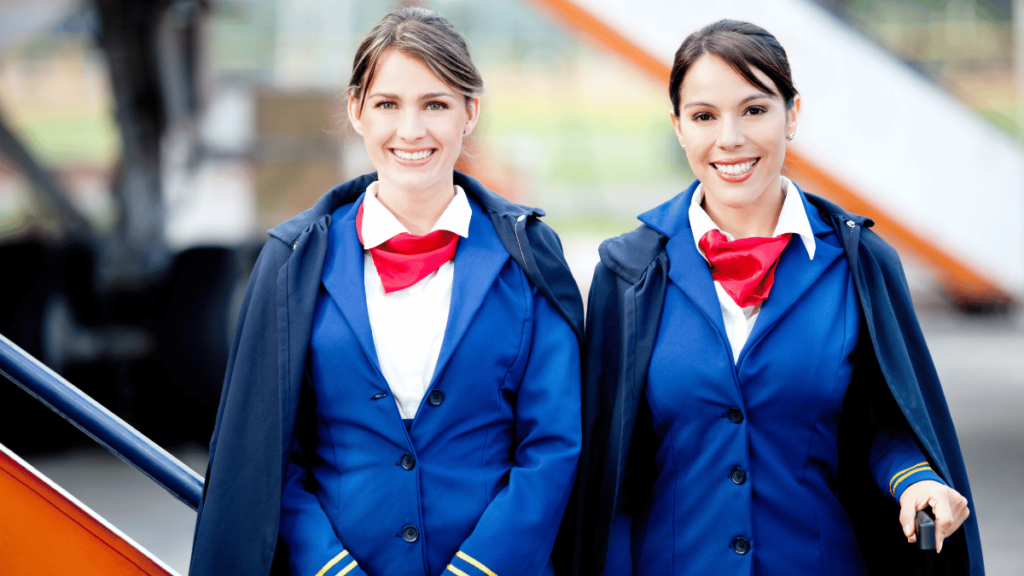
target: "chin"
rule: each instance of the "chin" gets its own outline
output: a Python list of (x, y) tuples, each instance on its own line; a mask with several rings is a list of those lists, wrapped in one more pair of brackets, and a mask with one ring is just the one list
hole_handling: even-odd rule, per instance
[[(714, 197), (719, 204), (734, 210), (743, 209), (757, 204), (772, 184), (772, 181), (752, 180), (739, 183), (718, 182), (710, 188), (705, 182), (705, 195)], [(710, 176), (714, 178), (715, 174)]]

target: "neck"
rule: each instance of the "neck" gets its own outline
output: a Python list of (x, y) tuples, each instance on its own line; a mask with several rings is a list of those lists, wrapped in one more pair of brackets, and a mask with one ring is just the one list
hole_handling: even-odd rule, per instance
[(447, 183), (430, 190), (419, 191), (414, 193), (388, 186), (383, 182), (379, 182), (377, 198), (411, 234), (418, 236), (426, 235), (430, 232), (455, 195), (454, 184), (450, 178)]
[(753, 203), (736, 207), (727, 205), (716, 201), (705, 193), (705, 197), (702, 205), (705, 211), (715, 224), (723, 231), (729, 233), (735, 240), (752, 237), (771, 237), (778, 222), (785, 197), (781, 189), (781, 180), (777, 180), (776, 184), (772, 186)]

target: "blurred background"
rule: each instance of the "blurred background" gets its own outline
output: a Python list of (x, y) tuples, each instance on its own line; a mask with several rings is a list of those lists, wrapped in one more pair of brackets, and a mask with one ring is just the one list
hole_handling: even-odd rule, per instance
[[(623, 31), (615, 2), (550, 0), (381, 2), (292, 0), (0, 0), (0, 331), (203, 474), (236, 309), (267, 229), (312, 205), (330, 186), (372, 170), (360, 140), (347, 125), (344, 92), (357, 42), (383, 15), (399, 5), (418, 4), (441, 12), (466, 36), (486, 83), (480, 123), (459, 166), (513, 201), (545, 208), (585, 295), (600, 241), (636, 227), (635, 217), (684, 189), (693, 177), (668, 120), (666, 49), (711, 20), (697, 16), (673, 20), (668, 35), (657, 10), (632, 9), (651, 24), (650, 40), (642, 26)], [(955, 170), (995, 177), (996, 185), (956, 186), (949, 192), (960, 203), (928, 201), (938, 189), (905, 198), (871, 196), (848, 172), (880, 170), (884, 166), (823, 162), (815, 153), (845, 139), (843, 133), (815, 135), (815, 118), (848, 115), (847, 105), (811, 106), (816, 70), (801, 70), (800, 52), (791, 50), (797, 87), (810, 86), (805, 148), (797, 148), (790, 174), (803, 187), (879, 220), (879, 231), (899, 248), (964, 448), (990, 574), (1024, 574), (1024, 549), (1016, 543), (1024, 508), (1024, 322), (1021, 314), (1024, 192), (1024, 0), (799, 0), (776, 8), (809, 19), (799, 25), (841, 35), (863, 61), (885, 61), (887, 73), (929, 96), (918, 112), (952, 118), (943, 145), (976, 148), (968, 133), (999, 149), (934, 172), (937, 179), (956, 180)], [(182, 574), (187, 571), (194, 513), (90, 441), (0, 375), (0, 440)], [(1000, 241), (994, 266), (957, 247), (991, 233)], [(926, 224), (949, 217), (966, 239)], [(886, 162), (919, 171), (911, 153)], [(786, 48), (803, 42), (799, 30), (779, 36)], [(732, 16), (771, 25), (744, 12), (737, 1)], [(981, 217), (964, 213), (963, 204), (979, 207)], [(927, 206), (936, 216), (906, 216)], [(882, 100), (896, 97), (874, 88)]]

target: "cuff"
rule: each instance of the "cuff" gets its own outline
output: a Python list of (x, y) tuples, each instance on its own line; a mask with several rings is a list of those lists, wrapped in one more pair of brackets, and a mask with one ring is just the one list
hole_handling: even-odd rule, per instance
[(934, 480), (941, 484), (946, 485), (944, 481), (936, 474), (926, 460), (897, 473), (893, 476), (889, 483), (889, 491), (898, 503), (903, 493), (911, 484), (925, 480)]
[(350, 556), (347, 550), (344, 550), (329, 561), (317, 572), (315, 576), (365, 576), (365, 572), (359, 567), (357, 562)]
[(497, 576), (494, 572), (480, 562), (461, 551), (459, 551), (447, 567), (447, 576), (452, 576), (453, 573), (456, 576)]

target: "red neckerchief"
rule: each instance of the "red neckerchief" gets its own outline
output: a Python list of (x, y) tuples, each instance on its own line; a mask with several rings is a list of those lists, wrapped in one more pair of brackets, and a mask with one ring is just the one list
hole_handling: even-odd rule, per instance
[(730, 241), (718, 230), (711, 230), (699, 240), (699, 245), (710, 265), (713, 279), (719, 282), (725, 290), (741, 308), (760, 304), (767, 298), (773, 285), (775, 269), (781, 254), (787, 245), (792, 235), (787, 233), (774, 238), (753, 237)]
[[(404, 289), (415, 284), (438, 269), (442, 265), (454, 258), (459, 237), (456, 233), (446, 230), (437, 230), (423, 236), (417, 236), (407, 233), (400, 233), (380, 245), (369, 249), (386, 294)], [(356, 219), (357, 236), (363, 245), (362, 232), (363, 204), (359, 205)]]

